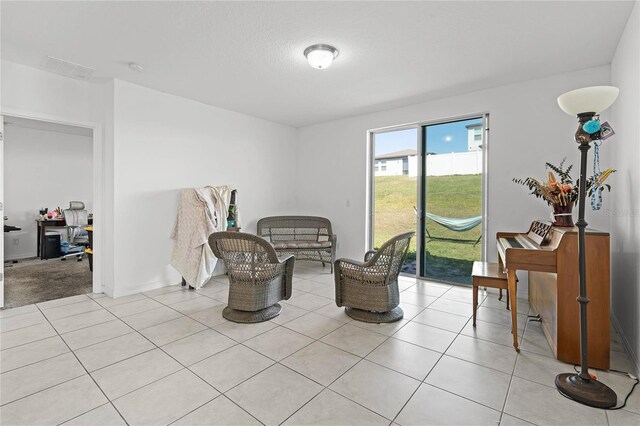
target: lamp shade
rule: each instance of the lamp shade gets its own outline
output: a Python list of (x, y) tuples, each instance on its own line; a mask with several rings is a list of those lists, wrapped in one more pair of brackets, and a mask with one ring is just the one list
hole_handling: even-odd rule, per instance
[(565, 113), (575, 116), (582, 113), (599, 113), (608, 108), (614, 103), (619, 93), (619, 88), (611, 86), (592, 86), (567, 92), (559, 96), (557, 100), (560, 107)]

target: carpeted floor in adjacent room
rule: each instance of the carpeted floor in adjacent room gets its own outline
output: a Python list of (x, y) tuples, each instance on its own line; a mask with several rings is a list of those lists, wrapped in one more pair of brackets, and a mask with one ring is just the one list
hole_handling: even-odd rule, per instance
[(5, 264), (5, 279), (4, 283), (5, 299), (5, 309), (76, 295), (92, 292), (92, 274), (89, 269), (89, 263), (86, 258), (79, 262), (72, 257), (64, 261), (57, 259), (43, 260), (37, 259), (22, 261), (16, 264)]

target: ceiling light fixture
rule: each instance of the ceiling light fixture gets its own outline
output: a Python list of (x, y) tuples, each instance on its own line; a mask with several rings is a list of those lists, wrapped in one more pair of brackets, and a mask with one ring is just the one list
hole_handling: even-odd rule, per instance
[(338, 55), (339, 51), (334, 47), (329, 45), (323, 44), (316, 44), (309, 47), (305, 49), (304, 54), (308, 61), (310, 65), (314, 68), (319, 69), (323, 69), (329, 67)]

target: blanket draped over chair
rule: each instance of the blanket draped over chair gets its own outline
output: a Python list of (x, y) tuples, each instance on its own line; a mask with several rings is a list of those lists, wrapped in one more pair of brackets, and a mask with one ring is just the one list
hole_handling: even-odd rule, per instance
[(198, 289), (211, 278), (217, 261), (208, 243), (208, 236), (215, 232), (227, 230), (227, 218), (232, 189), (227, 185), (218, 187), (208, 186), (200, 188), (181, 189), (176, 222), (171, 237), (174, 242), (171, 260), (171, 264), (183, 277), (187, 284)]

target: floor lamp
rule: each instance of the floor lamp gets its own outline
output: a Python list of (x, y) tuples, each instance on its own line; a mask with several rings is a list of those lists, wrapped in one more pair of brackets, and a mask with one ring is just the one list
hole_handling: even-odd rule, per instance
[(575, 90), (562, 94), (557, 100), (560, 107), (563, 111), (578, 118), (579, 124), (575, 137), (581, 154), (579, 186), (579, 216), (576, 224), (579, 234), (579, 296), (577, 300), (580, 305), (580, 334), (581, 368), (580, 373), (566, 373), (560, 374), (555, 378), (555, 383), (560, 393), (569, 398), (586, 405), (599, 408), (610, 408), (616, 405), (617, 397), (614, 391), (604, 384), (592, 378), (588, 372), (587, 319), (587, 305), (589, 301), (586, 291), (585, 229), (587, 225), (585, 218), (586, 179), (587, 157), (591, 142), (600, 139), (599, 123), (593, 121), (595, 115), (608, 108), (615, 102), (619, 92), (619, 88), (608, 86), (595, 86)]

